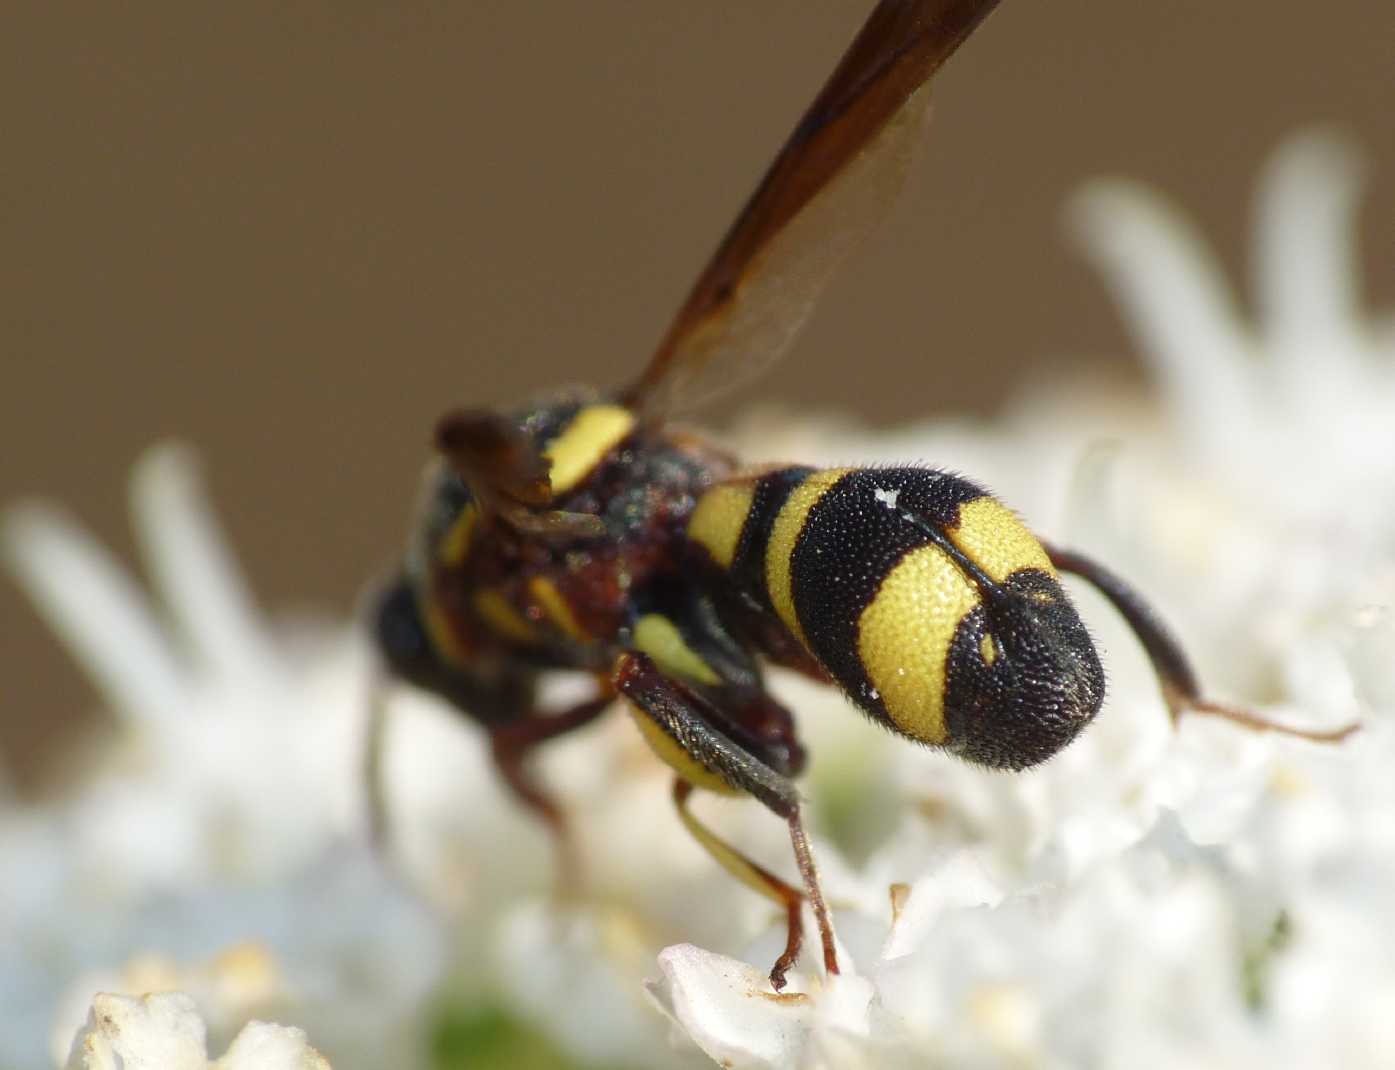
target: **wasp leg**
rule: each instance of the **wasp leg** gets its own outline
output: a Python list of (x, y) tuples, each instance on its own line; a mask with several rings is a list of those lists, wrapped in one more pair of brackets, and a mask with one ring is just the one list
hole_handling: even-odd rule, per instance
[(387, 817), (383, 763), (386, 744), (387, 716), (387, 686), (381, 672), (375, 670), (369, 680), (367, 690), (367, 714), (361, 772), (365, 795), (368, 841), (374, 852), (382, 851), (386, 843)]
[(610, 705), (614, 697), (607, 688), (606, 693), (554, 715), (533, 716), (489, 728), (489, 740), (494, 764), (505, 783), (517, 798), (543, 821), (553, 838), (557, 853), (557, 886), (566, 896), (579, 887), (580, 862), (565, 814), (553, 799), (528, 777), (525, 762), (532, 749), (543, 743), (589, 724)]
[(614, 692), (607, 678), (598, 675), (599, 696), (553, 716), (538, 713), (533, 675), (509, 670), (481, 679), (443, 661), (429, 638), (410, 583), (401, 579), (382, 590), (371, 623), (383, 666), (372, 682), (363, 762), (370, 836), (377, 845), (385, 845), (389, 833), (382, 766), (387, 715), (382, 671), (443, 698), (487, 733), (495, 766), (509, 789), (551, 829), (557, 846), (559, 886), (572, 887), (579, 871), (560, 809), (528, 778), (524, 764), (532, 747), (589, 723), (613, 701)]
[(1155, 611), (1132, 586), (1097, 562), (1081, 554), (1046, 545), (1049, 560), (1061, 571), (1079, 576), (1098, 590), (1118, 611), (1142, 644), (1157, 677), (1174, 726), (1186, 711), (1221, 717), (1255, 731), (1271, 731), (1319, 742), (1339, 742), (1361, 727), (1359, 722), (1328, 730), (1304, 729), (1272, 722), (1249, 711), (1208, 700), (1202, 695), (1198, 679), (1179, 643)]
[[(494, 765), (510, 791), (547, 826), (556, 846), (558, 887), (569, 892), (579, 886), (580, 862), (562, 809), (528, 777), (524, 762), (535, 746), (589, 724), (610, 705), (615, 696), (607, 693), (555, 715), (538, 715), (497, 726), (486, 726)], [(362, 768), (365, 787), (369, 842), (377, 850), (384, 850), (388, 842), (388, 817), (383, 766), (388, 712), (385, 682), (379, 677), (370, 684), (368, 718)]]
[[(770, 972), (771, 985), (777, 992), (785, 988), (787, 972), (798, 956), (802, 942), (801, 903), (806, 897), (813, 910), (820, 934), (826, 972), (839, 973), (830, 917), (823, 897), (801, 816), (798, 795), (791, 781), (733, 740), (721, 727), (722, 715), (708, 700), (679, 681), (662, 675), (647, 655), (633, 651), (622, 656), (615, 669), (615, 686), (632, 704), (636, 718), (651, 745), (680, 775), (673, 794), (685, 827), (714, 858), (736, 878), (781, 906), (787, 912), (787, 945)], [(796, 860), (804, 885), (803, 894), (724, 842), (694, 818), (685, 805), (694, 786), (729, 794), (750, 794), (787, 822)]]
[(771, 971), (770, 978), (773, 987), (778, 991), (784, 988), (786, 974), (798, 958), (803, 939), (802, 910), (804, 899), (803, 893), (742, 854), (715, 834), (698, 820), (688, 808), (687, 803), (694, 786), (682, 777), (674, 777), (673, 798), (681, 821), (689, 832), (727, 872), (760, 894), (772, 899), (787, 912), (787, 944)]

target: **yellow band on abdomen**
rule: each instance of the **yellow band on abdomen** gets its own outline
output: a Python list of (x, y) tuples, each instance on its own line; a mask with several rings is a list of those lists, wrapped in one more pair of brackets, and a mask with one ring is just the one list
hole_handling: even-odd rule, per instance
[(897, 728), (912, 738), (934, 745), (947, 739), (944, 711), (948, 651), (961, 620), (981, 602), (978, 590), (945, 551), (931, 543), (909, 551), (886, 576), (859, 619), (858, 653), (868, 679)]
[(719, 484), (706, 491), (699, 500), (689, 522), (687, 533), (689, 538), (706, 549), (716, 563), (724, 569), (731, 568), (754, 497), (755, 482), (733, 484)]
[(786, 626), (807, 648), (809, 644), (797, 617), (792, 590), (791, 561), (797, 541), (814, 506), (831, 487), (853, 469), (839, 468), (813, 472), (791, 491), (774, 520), (766, 549), (766, 586), (771, 603)]
[(1040, 569), (1053, 577), (1057, 574), (1041, 544), (1022, 523), (1015, 513), (993, 498), (986, 495), (959, 506), (959, 526), (947, 529), (946, 533), (953, 543), (996, 583), (1003, 583), (1011, 573), (1024, 568)]

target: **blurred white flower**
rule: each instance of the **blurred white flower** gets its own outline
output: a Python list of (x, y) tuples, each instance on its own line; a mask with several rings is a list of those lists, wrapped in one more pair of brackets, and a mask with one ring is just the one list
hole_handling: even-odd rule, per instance
[[(77, 526), (45, 506), (20, 507), (5, 516), (4, 547), (10, 568), (96, 681), (118, 718), (118, 733), (81, 766), (72, 792), (47, 805), (0, 810), (0, 947), (1, 1064), (16, 1069), (46, 1065), (46, 1039), (56, 1014), (63, 1049), (77, 1024), (59, 1011), (61, 1000), (82, 1008), (99, 985), (81, 978), (154, 953), (175, 963), (200, 961), (253, 939), (281, 963), (284, 988), (273, 1003), (286, 1017), (319, 1033), (323, 1027), (348, 1053), (340, 1065), (380, 1066), (386, 1054), (417, 1048), (422, 1002), (446, 967), (441, 921), (372, 858), (357, 831), (359, 747), (368, 661), (359, 641), (344, 627), (274, 631), (253, 607), (216, 530), (186, 452), (166, 446), (140, 462), (133, 481), (133, 517), (160, 602), (153, 606), (122, 568)], [(225, 1039), (266, 1004), (253, 1001), (234, 1015), (204, 1006)]]
[(232, 1037), (247, 1020), (270, 1011), (290, 996), (276, 959), (263, 945), (243, 944), (229, 948), (207, 961), (187, 966), (160, 954), (144, 954), (126, 963), (120, 971), (102, 971), (80, 977), (70, 986), (66, 1003), (59, 1008), (52, 1030), (52, 1050), (55, 1062), (61, 1062), (71, 1048), (74, 1035), (88, 1016), (94, 993), (178, 993), (190, 997), (215, 1035)]
[[(1276, 153), (1266, 172), (1257, 205), (1254, 269), (1258, 318), (1253, 326), (1244, 319), (1200, 240), (1152, 194), (1121, 183), (1102, 184), (1087, 191), (1076, 212), (1088, 245), (1140, 336), (1162, 391), (1166, 428), (1112, 484), (1114, 494), (1096, 495), (1097, 508), (1113, 512), (1100, 535), (1111, 552), (1138, 553), (1160, 591), (1186, 591), (1176, 603), (1199, 603), (1190, 616), (1205, 669), (1254, 694), (1286, 694), (1322, 711), (1395, 701), (1388, 654), (1395, 635), (1395, 564), (1389, 549), (1395, 538), (1395, 331), (1361, 312), (1355, 211), (1361, 170), (1351, 147), (1333, 133), (1317, 132), (1294, 138)], [(1200, 576), (1207, 587), (1205, 599), (1194, 599), (1187, 584)], [(1250, 622), (1241, 650), (1239, 621)]]
[(327, 1060), (307, 1044), (304, 1031), (254, 1021), (240, 1031), (223, 1057), (210, 1061), (207, 1057), (204, 1026), (190, 997), (177, 993), (139, 997), (99, 994), (94, 999), (85, 1025), (78, 1033), (66, 1064), (67, 1070), (331, 1070)]

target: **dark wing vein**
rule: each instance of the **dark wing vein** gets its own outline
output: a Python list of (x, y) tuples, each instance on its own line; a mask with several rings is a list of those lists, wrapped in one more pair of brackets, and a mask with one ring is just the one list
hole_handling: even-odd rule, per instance
[(694, 404), (763, 370), (788, 348), (836, 266), (884, 216), (904, 178), (927, 104), (926, 82), (995, 6), (998, 0), (882, 0), (775, 159), (696, 282), (642, 375), (620, 393), (620, 400), (650, 419), (660, 419), (678, 407)]

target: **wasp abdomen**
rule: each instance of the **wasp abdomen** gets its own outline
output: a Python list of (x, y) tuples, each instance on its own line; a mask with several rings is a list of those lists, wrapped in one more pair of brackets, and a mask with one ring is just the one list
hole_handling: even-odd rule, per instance
[(786, 468), (713, 488), (699, 501), (688, 532), (747, 598), (772, 611), (866, 714), (905, 736), (951, 749), (985, 765), (1017, 768), (1038, 762), (1062, 747), (1097, 711), (1103, 695), (1103, 676), (1093, 645), (1058, 582), (1046, 552), (1015, 515), (975, 483), (954, 474), (927, 468), (810, 469)]

